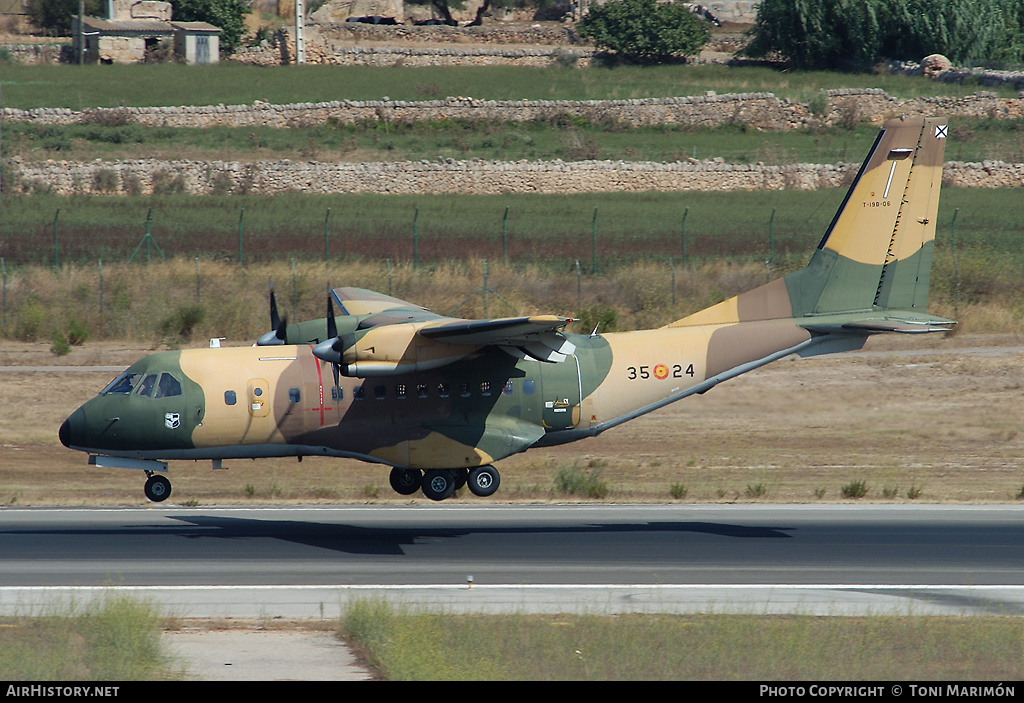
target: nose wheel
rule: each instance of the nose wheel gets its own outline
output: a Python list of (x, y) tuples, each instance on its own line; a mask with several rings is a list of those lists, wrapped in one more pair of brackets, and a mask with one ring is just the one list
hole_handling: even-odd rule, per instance
[(144, 487), (144, 491), (147, 499), (153, 502), (161, 502), (167, 499), (171, 493), (171, 482), (164, 476), (147, 472), (148, 478)]

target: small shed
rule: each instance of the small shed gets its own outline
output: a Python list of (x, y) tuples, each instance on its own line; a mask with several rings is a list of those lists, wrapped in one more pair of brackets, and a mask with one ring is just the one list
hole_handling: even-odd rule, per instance
[(160, 60), (173, 54), (174, 58), (189, 64), (214, 63), (219, 62), (219, 28), (204, 22), (176, 22), (153, 19), (127, 19), (113, 20), (84, 16), (80, 33), (78, 29), (78, 19), (74, 16), (72, 23), (74, 42), (74, 56), (81, 57), (82, 63), (140, 63), (150, 60)]
[(220, 28), (204, 22), (170, 22), (175, 29), (174, 38), (175, 55), (181, 59), (187, 64), (208, 64), (219, 63), (219, 44)]

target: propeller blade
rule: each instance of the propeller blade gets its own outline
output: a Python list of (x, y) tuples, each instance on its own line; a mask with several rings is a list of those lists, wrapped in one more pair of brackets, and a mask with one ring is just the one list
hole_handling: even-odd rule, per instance
[(280, 326), (281, 321), (278, 312), (273, 283), (271, 279), (270, 286), (270, 320), (272, 329), (277, 330)]
[(285, 344), (287, 341), (286, 329), (287, 325), (287, 318), (282, 319), (279, 314), (272, 279), (270, 285), (270, 318), (272, 330), (266, 333), (259, 338), (257, 342), (257, 346), (268, 346)]
[[(337, 343), (337, 339), (338, 334), (337, 325), (332, 298), (330, 294), (330, 286), (328, 286), (327, 326), (327, 341)], [(339, 363), (332, 358), (331, 362), (335, 386), (338, 387), (340, 380), (340, 370)], [(338, 358), (340, 361), (340, 354)]]
[(327, 339), (332, 339), (338, 336), (337, 326), (333, 303), (331, 296), (328, 293), (327, 320)]

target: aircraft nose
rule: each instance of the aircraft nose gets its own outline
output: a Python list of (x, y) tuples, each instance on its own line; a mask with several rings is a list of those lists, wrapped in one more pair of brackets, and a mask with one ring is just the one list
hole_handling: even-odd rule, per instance
[(66, 419), (61, 425), (58, 432), (58, 436), (59, 440), (65, 447), (72, 448), (76, 446), (82, 446), (82, 438), (85, 422), (84, 411), (80, 407)]

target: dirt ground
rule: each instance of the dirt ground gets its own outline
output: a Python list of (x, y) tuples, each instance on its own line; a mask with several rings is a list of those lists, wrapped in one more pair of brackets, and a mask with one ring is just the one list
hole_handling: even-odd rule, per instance
[[(954, 337), (946, 339), (872, 338), (865, 352), (809, 359), (787, 358), (598, 436), (558, 448), (541, 448), (498, 462), (503, 484), (497, 495), (485, 500), (460, 491), (454, 501), (539, 502), (591, 499), (552, 492), (556, 472), (577, 465), (608, 486), (606, 501), (631, 502), (844, 501), (842, 488), (860, 480), (868, 486), (864, 500), (942, 502), (1016, 502), (1024, 489), (1024, 339), (1012, 336)], [(89, 343), (63, 358), (49, 353), (47, 344), (2, 343), (0, 349), (0, 506), (143, 505), (141, 472), (88, 466), (86, 454), (65, 449), (57, 440), (57, 429), (66, 416), (105, 385), (122, 368), (151, 350), (137, 344)], [(207, 505), (234, 504), (428, 502), (424, 497), (402, 498), (388, 488), (388, 468), (354, 461), (322, 458), (224, 461), (227, 470), (212, 471), (210, 462), (171, 462), (169, 475), (175, 488), (169, 504)]]

